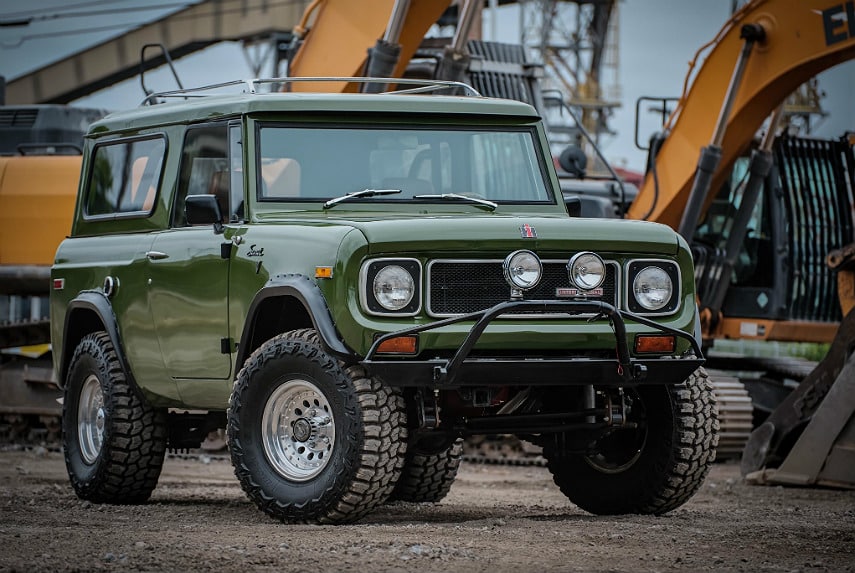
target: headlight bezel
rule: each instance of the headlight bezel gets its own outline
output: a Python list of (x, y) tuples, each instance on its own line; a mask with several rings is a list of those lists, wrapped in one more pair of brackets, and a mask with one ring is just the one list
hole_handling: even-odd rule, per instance
[[(674, 314), (679, 310), (682, 293), (682, 285), (680, 267), (676, 262), (665, 259), (635, 259), (628, 262), (625, 269), (626, 282), (625, 293), (626, 308), (630, 311), (641, 316), (666, 316)], [(648, 267), (657, 267), (664, 271), (670, 279), (672, 284), (672, 290), (671, 297), (661, 309), (651, 310), (639, 303), (635, 293), (634, 286), (637, 276)]]
[[(385, 316), (408, 317), (417, 315), (422, 309), (422, 265), (418, 259), (410, 258), (399, 258), (391, 257), (371, 259), (364, 262), (360, 270), (359, 287), (360, 301), (363, 309), (367, 314), (377, 316)], [(373, 284), (376, 277), (383, 269), (391, 266), (399, 266), (409, 273), (413, 281), (413, 294), (408, 304), (397, 310), (390, 310), (383, 306), (377, 299), (374, 293)]]

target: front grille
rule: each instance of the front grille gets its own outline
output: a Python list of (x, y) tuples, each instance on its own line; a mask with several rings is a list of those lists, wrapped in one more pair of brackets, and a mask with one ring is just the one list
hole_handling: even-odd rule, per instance
[[(435, 316), (451, 316), (481, 311), (500, 303), (510, 300), (510, 288), (503, 275), (502, 261), (435, 261), (429, 265), (428, 280), (428, 312)], [(540, 283), (536, 288), (524, 293), (524, 300), (562, 300), (556, 293), (557, 288), (571, 288), (565, 261), (543, 261), (544, 275)], [(617, 263), (609, 262), (606, 266), (606, 278), (603, 285), (603, 298), (591, 297), (592, 300), (600, 300), (617, 306)]]

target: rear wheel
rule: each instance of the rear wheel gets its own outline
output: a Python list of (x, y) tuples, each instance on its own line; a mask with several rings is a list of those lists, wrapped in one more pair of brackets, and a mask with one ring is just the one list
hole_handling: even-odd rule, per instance
[(343, 523), (356, 521), (388, 498), (400, 475), (406, 449), (406, 418), (403, 399), (399, 392), (370, 377), (361, 366), (344, 368), (322, 348), (313, 330), (301, 330), (280, 335), (268, 341), (252, 354), (239, 374), (230, 400), (227, 435), (236, 475), (248, 496), (268, 515), (286, 522)]
[(433, 503), (441, 501), (448, 493), (456, 477), (460, 465), (463, 447), (463, 439), (456, 439), (450, 444), (442, 444), (437, 448), (432, 448), (425, 444), (415, 444), (408, 449), (401, 476), (390, 498), (392, 500), (397, 500), (422, 503)]
[(79, 498), (95, 502), (124, 504), (139, 503), (147, 500), (156, 486), (164, 459), (167, 438), (165, 409), (154, 408), (137, 395), (125, 377), (112, 343), (107, 333), (102, 331), (89, 334), (81, 340), (73, 354), (64, 390), (62, 425), (62, 437), (65, 461), (72, 486)]
[(560, 435), (545, 446), (544, 455), (555, 482), (566, 496), (582, 509), (595, 514), (663, 514), (685, 503), (700, 487), (715, 457), (718, 427), (717, 411), (711, 385), (704, 370), (700, 369), (683, 383), (675, 386), (643, 386), (626, 392), (630, 401), (629, 421), (637, 426), (632, 429), (619, 429), (599, 439), (584, 453), (565, 451)]

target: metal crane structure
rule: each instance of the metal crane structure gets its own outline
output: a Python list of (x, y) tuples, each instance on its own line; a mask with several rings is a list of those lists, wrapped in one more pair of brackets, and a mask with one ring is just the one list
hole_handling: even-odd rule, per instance
[[(615, 0), (521, 0), (519, 4), (521, 15), (521, 40), (533, 62), (543, 64), (545, 72), (544, 90), (554, 89), (576, 113), (585, 129), (595, 136), (598, 146), (603, 136), (615, 134), (608, 125), (613, 109), (619, 106), (620, 88), (618, 81), (618, 37), (619, 23), (618, 6)], [(552, 144), (556, 149), (565, 147), (569, 143), (581, 146), (589, 157), (593, 156), (577, 127), (557, 124), (554, 117), (548, 117), (553, 138)], [(593, 172), (602, 171), (594, 165)]]

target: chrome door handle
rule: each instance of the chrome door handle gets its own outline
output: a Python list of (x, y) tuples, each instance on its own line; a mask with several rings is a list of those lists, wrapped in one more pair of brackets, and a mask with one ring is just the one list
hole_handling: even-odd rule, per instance
[(145, 256), (150, 260), (160, 260), (168, 258), (168, 254), (158, 251), (148, 251)]

